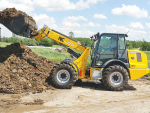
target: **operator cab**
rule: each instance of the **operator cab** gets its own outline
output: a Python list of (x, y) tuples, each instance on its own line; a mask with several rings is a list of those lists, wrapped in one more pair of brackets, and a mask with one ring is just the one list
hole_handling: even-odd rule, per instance
[(92, 57), (93, 55), (91, 66), (94, 67), (102, 67), (104, 64), (110, 60), (112, 61), (117, 59), (118, 60), (122, 61), (122, 62), (126, 63), (128, 62), (127, 55), (126, 45), (125, 38), (128, 35), (124, 34), (108, 33), (103, 33), (100, 35), (98, 34), (94, 37), (96, 37), (94, 41), (95, 41), (94, 48), (94, 52), (93, 50)]

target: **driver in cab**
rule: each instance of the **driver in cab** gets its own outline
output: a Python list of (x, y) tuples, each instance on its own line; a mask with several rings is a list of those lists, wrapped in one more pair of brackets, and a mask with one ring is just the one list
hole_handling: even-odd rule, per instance
[(110, 40), (111, 40), (110, 47), (111, 52), (112, 51), (117, 50), (117, 41), (115, 37), (111, 37)]

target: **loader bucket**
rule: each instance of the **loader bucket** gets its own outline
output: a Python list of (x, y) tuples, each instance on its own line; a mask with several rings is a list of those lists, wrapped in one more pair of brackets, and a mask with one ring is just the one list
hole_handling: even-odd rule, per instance
[(6, 8), (6, 9), (0, 12), (0, 23), (2, 24), (15, 34), (20, 35), (26, 37), (31, 37), (31, 36), (36, 34), (37, 29), (38, 29), (34, 19), (26, 14), (27, 13), (14, 9), (16, 8)]
[(21, 15), (16, 16), (18, 17), (13, 18), (10, 20), (6, 20), (2, 22), (2, 24), (15, 34), (27, 37), (30, 37), (30, 35), (33, 35), (34, 30), (37, 30), (37, 24), (36, 26), (35, 22), (31, 21), (28, 17), (25, 17)]

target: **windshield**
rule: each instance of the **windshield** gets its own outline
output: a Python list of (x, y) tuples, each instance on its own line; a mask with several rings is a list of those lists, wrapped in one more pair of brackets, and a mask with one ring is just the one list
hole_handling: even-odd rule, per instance
[(100, 53), (103, 53), (105, 51), (109, 51), (118, 49), (117, 48), (117, 35), (105, 35), (101, 36), (101, 37), (99, 41), (98, 48), (97, 47), (98, 51), (96, 52)]
[(101, 65), (109, 59), (116, 58), (117, 56), (117, 52), (118, 48), (117, 44), (118, 46), (117, 42), (118, 43), (117, 39), (117, 35), (116, 34), (112, 34), (108, 35), (110, 34), (104, 35), (106, 34), (102, 35), (99, 39), (98, 43), (97, 44), (96, 51), (95, 55), (97, 56), (96, 61), (96, 65)]

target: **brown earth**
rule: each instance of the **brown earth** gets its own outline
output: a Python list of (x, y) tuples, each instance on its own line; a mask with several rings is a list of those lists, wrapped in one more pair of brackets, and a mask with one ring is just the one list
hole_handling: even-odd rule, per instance
[[(30, 16), (28, 15), (24, 12), (23, 11), (17, 10), (14, 8), (6, 8), (5, 10), (1, 11), (0, 12), (0, 23), (4, 24), (5, 26), (8, 27), (8, 30), (9, 28), (12, 32), (15, 31), (15, 30), (16, 29), (14, 24), (13, 26), (14, 22), (13, 24), (14, 20), (14, 17), (16, 20), (16, 17), (23, 16), (25, 18), (29, 19), (30, 21), (29, 29), (30, 28), (31, 29), (30, 33), (31, 35), (35, 35), (36, 34), (37, 28), (35, 28), (36, 23), (34, 19)], [(5, 25), (6, 23), (5, 22), (7, 21), (12, 21), (11, 24), (13, 25), (8, 25), (10, 26), (6, 25)], [(25, 26), (26, 23), (24, 21), (24, 25), (22, 25), (22, 27)], [(20, 25), (20, 22), (16, 22), (19, 23)], [(22, 34), (17, 34), (20, 35)], [(20, 29), (22, 29), (21, 27)]]
[(55, 63), (54, 62), (47, 59), (39, 56), (31, 51), (31, 49), (27, 48), (25, 44), (15, 43), (16, 44), (12, 44), (4, 48), (0, 48), (0, 92), (3, 93), (12, 93), (16, 94), (26, 92), (31, 92), (35, 93), (37, 92), (41, 92), (50, 88), (52, 88), (44, 81), (47, 79), (52, 68)]
[(21, 16), (27, 17), (34, 22), (36, 21), (32, 18), (32, 17), (28, 15), (24, 12), (19, 10), (17, 10), (14, 8), (6, 8), (5, 10), (1, 11), (0, 12), (0, 18), (3, 20), (8, 19), (9, 20), (13, 18), (18, 16), (19, 15), (23, 15)]

